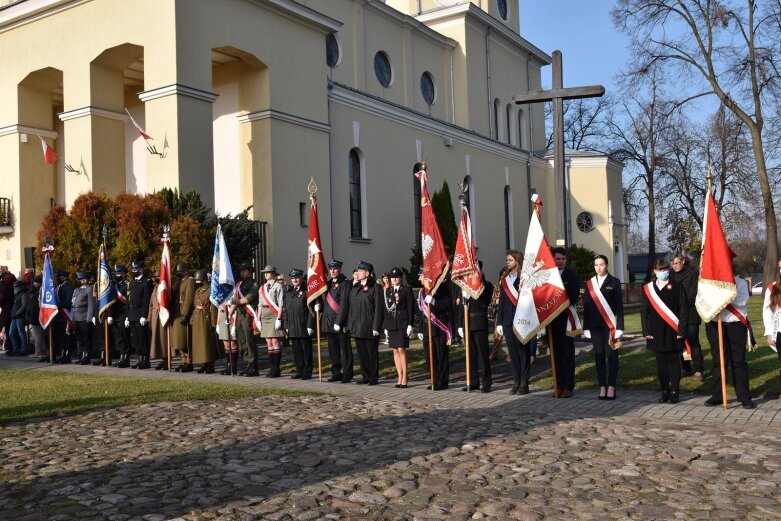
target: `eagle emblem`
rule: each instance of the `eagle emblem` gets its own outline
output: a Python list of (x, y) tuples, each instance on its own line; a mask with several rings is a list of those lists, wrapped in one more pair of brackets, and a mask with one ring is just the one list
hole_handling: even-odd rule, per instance
[(542, 260), (535, 262), (536, 252), (529, 252), (524, 255), (524, 260), (520, 276), (521, 280), (519, 294), (526, 295), (530, 293), (534, 290), (548, 283), (551, 275), (549, 270), (544, 270), (544, 261)]

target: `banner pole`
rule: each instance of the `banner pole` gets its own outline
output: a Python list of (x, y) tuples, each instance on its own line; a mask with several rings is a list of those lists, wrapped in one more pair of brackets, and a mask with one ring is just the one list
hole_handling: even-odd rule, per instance
[(322, 372), (321, 349), (321, 340), (320, 317), (320, 312), (316, 310), (316, 321), (317, 349), (318, 361), (319, 381), (322, 382)]
[(107, 320), (103, 322), (104, 328), (104, 341), (105, 359), (105, 363), (106, 367), (110, 367), (111, 363), (110, 355), (109, 338), (109, 332)]
[(556, 364), (555, 360), (553, 340), (552, 329), (550, 325), (548, 325), (547, 330), (549, 354), (551, 364), (552, 380), (554, 389), (553, 390), (553, 395), (555, 398), (559, 398), (558, 391), (559, 391), (557, 381), (556, 368)]
[(467, 392), (471, 392), (471, 380), (470, 347), (469, 321), (468, 310), (468, 306), (465, 301), (463, 306), (464, 314), (464, 333), (466, 364), (466, 374)]
[(53, 333), (51, 325), (51, 323), (48, 328), (49, 344), (49, 360), (50, 364), (53, 364), (54, 360), (53, 353)]
[(433, 347), (432, 327), (431, 322), (431, 312), (430, 305), (427, 305), (427, 322), (429, 359), (431, 390), (435, 391), (434, 374)]
[(722, 319), (719, 313), (718, 324), (719, 352), (721, 385), (723, 409), (728, 409), (728, 402), (727, 391), (726, 376), (725, 359), (723, 341)]
[(171, 371), (173, 370), (172, 365), (172, 354), (171, 341), (170, 320), (169, 325), (163, 328), (164, 331), (166, 331), (167, 355), (168, 370)]

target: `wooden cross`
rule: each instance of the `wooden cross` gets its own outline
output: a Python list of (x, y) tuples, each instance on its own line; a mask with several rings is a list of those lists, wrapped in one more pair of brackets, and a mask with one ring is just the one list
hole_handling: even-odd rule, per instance
[(564, 146), (563, 101), (569, 99), (600, 97), (604, 95), (606, 89), (600, 85), (567, 88), (563, 88), (562, 56), (561, 52), (557, 50), (552, 52), (552, 88), (548, 90), (536, 90), (514, 95), (512, 99), (517, 104), (552, 101), (553, 105), (554, 168), (554, 178), (555, 194), (561, 194), (554, 199), (562, 198), (561, 211), (558, 212), (556, 222), (557, 244), (567, 247), (570, 245), (569, 228), (569, 199), (568, 188), (564, 172)]

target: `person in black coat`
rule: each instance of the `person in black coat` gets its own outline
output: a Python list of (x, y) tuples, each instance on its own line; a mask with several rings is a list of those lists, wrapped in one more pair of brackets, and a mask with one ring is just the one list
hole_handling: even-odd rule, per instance
[[(685, 338), (688, 319), (688, 300), (685, 290), (681, 284), (669, 281), (670, 265), (664, 260), (659, 258), (654, 265), (654, 277), (643, 289), (641, 305), (641, 323), (647, 349), (654, 351), (656, 357), (657, 371), (661, 389), (660, 403), (679, 403), (679, 384), (681, 376), (680, 354), (684, 348)], [(658, 310), (649, 297), (649, 293), (656, 296), (678, 320), (677, 328), (671, 327), (664, 317), (665, 309)]]
[(531, 356), (531, 345), (533, 341), (527, 344), (522, 344), (513, 331), (513, 324), (520, 285), (520, 272), (523, 261), (523, 254), (516, 250), (507, 250), (505, 260), (507, 275), (499, 281), (500, 288), (496, 319), (496, 332), (505, 338), (511, 361), (511, 370), (513, 381), (513, 386), (510, 394), (529, 394), (529, 387)]
[[(556, 395), (563, 398), (571, 397), (575, 387), (575, 354), (574, 337), (567, 336), (568, 311), (559, 314), (550, 324), (552, 337), (553, 353), (555, 360), (558, 389)], [(561, 247), (552, 248), (552, 252), (571, 306), (576, 306), (580, 295), (580, 283), (578, 275), (574, 270), (566, 267), (567, 261), (567, 250)]]
[(361, 369), (362, 377), (358, 384), (378, 385), (379, 377), (379, 339), (382, 322), (383, 294), (382, 287), (378, 284), (373, 274), (374, 270), (371, 264), (361, 260), (355, 271), (355, 281), (349, 293), (349, 307), (347, 323), (347, 327), (356, 344)]
[(71, 312), (73, 288), (68, 280), (69, 272), (65, 270), (57, 270), (57, 278), (59, 283), (56, 289), (58, 301), (58, 307), (59, 311), (53, 320), (53, 338), (55, 350), (55, 363), (70, 363), (72, 350), (75, 344), (74, 332), (74, 327), (72, 322), (69, 318)]
[[(115, 352), (120, 353), (128, 353), (130, 348), (130, 329), (124, 325), (127, 318), (127, 303), (128, 285), (126, 279), (127, 270), (125, 266), (121, 265), (115, 265), (113, 274), (114, 276), (114, 289), (117, 295), (117, 298), (113, 305), (109, 308), (107, 321), (110, 327), (112, 346)], [(116, 367), (126, 368), (130, 366), (129, 356), (125, 354), (120, 354), (120, 358), (111, 364)], [(110, 356), (114, 357), (116, 355), (112, 352)]]
[[(418, 304), (420, 310), (419, 331), (419, 337), (423, 342), (423, 347), (427, 363), (431, 369), (433, 362), (434, 380), (433, 390), (443, 390), (448, 388), (449, 382), (449, 347), (452, 338), (451, 334), (453, 306), (452, 287), (449, 280), (444, 280), (432, 295), (427, 295), (424, 289), (419, 295)], [(431, 335), (433, 347), (433, 361), (429, 359), (428, 318), (427, 308), (430, 308), (434, 318), (431, 325)], [(421, 282), (423, 282), (423, 275), (421, 271)]]
[(346, 330), (349, 306), (349, 295), (352, 284), (342, 273), (343, 262), (333, 259), (328, 264), (330, 278), (328, 282), (327, 291), (323, 296), (323, 300), (321, 320), (321, 332), (327, 339), (332, 376), (327, 381), (349, 383), (353, 377), (353, 355), (349, 336)]
[[(616, 396), (617, 374), (619, 365), (618, 354), (619, 341), (623, 334), (624, 322), (623, 302), (621, 292), (621, 281), (608, 273), (608, 258), (603, 255), (597, 255), (594, 261), (596, 275), (589, 280), (583, 298), (584, 320), (583, 319), (584, 338), (591, 339), (595, 358), (595, 362), (600, 389), (598, 397), (601, 400), (613, 400)], [(611, 324), (606, 321), (597, 304), (600, 293), (609, 308), (606, 312), (614, 314), (615, 322)], [(607, 354), (607, 364), (604, 360)]]
[[(489, 328), (488, 311), (493, 293), (494, 286), (490, 281), (486, 280), (484, 275), (481, 271), (480, 275), (483, 280), (484, 289), (477, 299), (472, 298), (464, 289), (461, 293), (462, 302), (467, 306), (468, 320), (468, 332), (470, 371), (470, 383), (463, 391), (479, 390), (481, 386), (479, 373), (482, 373), (482, 392), (487, 393), (491, 391), (492, 383), (492, 371), (489, 357), (490, 353), (490, 347), (488, 339)], [(459, 335), (466, 340), (466, 327), (463, 309), (455, 309), (454, 313)], [(482, 261), (479, 265), (482, 269)]]
[(394, 361), (397, 372), (397, 388), (406, 388), (408, 384), (408, 366), (406, 350), (409, 346), (409, 339), (412, 332), (412, 320), (415, 307), (413, 290), (410, 286), (402, 284), (402, 270), (395, 266), (389, 273), (390, 286), (384, 290), (383, 322), (382, 326), (394, 355)]
[(289, 274), (291, 285), (286, 288), (282, 315), (287, 334), (291, 343), (296, 371), (291, 378), (307, 380), (311, 379), (313, 370), (313, 347), (312, 336), (314, 332), (315, 320), (307, 305), (307, 292), (306, 287), (303, 283), (303, 271), (299, 269), (292, 269)]
[(695, 380), (702, 381), (704, 369), (704, 361), (702, 349), (699, 339), (699, 332), (701, 321), (699, 314), (696, 310), (695, 303), (698, 289), (699, 271), (687, 263), (687, 257), (682, 254), (676, 254), (672, 260), (670, 277), (672, 281), (682, 285), (687, 296), (688, 310), (688, 320), (686, 326), (686, 337), (689, 342), (691, 350), (691, 360), (682, 360), (682, 368), (688, 373), (692, 373)]
[[(144, 273), (144, 263), (140, 261), (134, 261), (131, 266), (133, 277), (128, 286), (128, 304), (127, 317), (124, 325), (129, 329), (132, 342), (139, 360), (131, 367), (138, 369), (146, 369), (151, 367), (149, 356), (149, 330), (147, 322), (152, 289), (152, 282)], [(129, 360), (129, 348), (125, 353)]]

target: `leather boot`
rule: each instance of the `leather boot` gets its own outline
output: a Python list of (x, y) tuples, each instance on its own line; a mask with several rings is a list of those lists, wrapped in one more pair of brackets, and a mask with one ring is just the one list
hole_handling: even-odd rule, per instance
[(90, 365), (91, 363), (89, 353), (84, 352), (86, 353), (83, 353), (81, 358), (78, 363), (80, 365)]
[(167, 361), (166, 359), (162, 359), (154, 368), (156, 370), (166, 370), (168, 369), (167, 365)]
[(530, 393), (529, 384), (529, 382), (528, 381), (524, 381), (519, 392), (519, 394), (521, 394), (525, 395)]
[(149, 356), (145, 355), (141, 355), (137, 369), (142, 369), (140, 370), (152, 368), (151, 367), (150, 360), (149, 361)]
[(121, 368), (128, 368), (130, 367), (130, 363), (129, 354), (122, 354), (119, 361), (117, 362), (116, 367)]
[(226, 365), (226, 369), (221, 372), (222, 375), (237, 375), (238, 356), (238, 352), (232, 353), (226, 353), (226, 357), (227, 361)]
[(270, 357), (271, 367), (267, 377), (272, 378), (276, 378), (281, 376), (281, 371), (280, 367), (281, 363), (281, 354), (277, 353)]
[(242, 376), (249, 377), (254, 377), (259, 376), (259, 374), (257, 364), (253, 364), (248, 366), (246, 370), (242, 373)]
[(137, 361), (130, 366), (133, 369), (139, 369), (142, 362), (142, 357), (140, 354), (137, 360)]
[(71, 357), (70, 350), (66, 349), (62, 351), (62, 355), (57, 362), (57, 363), (64, 364), (70, 364), (71, 362)]

